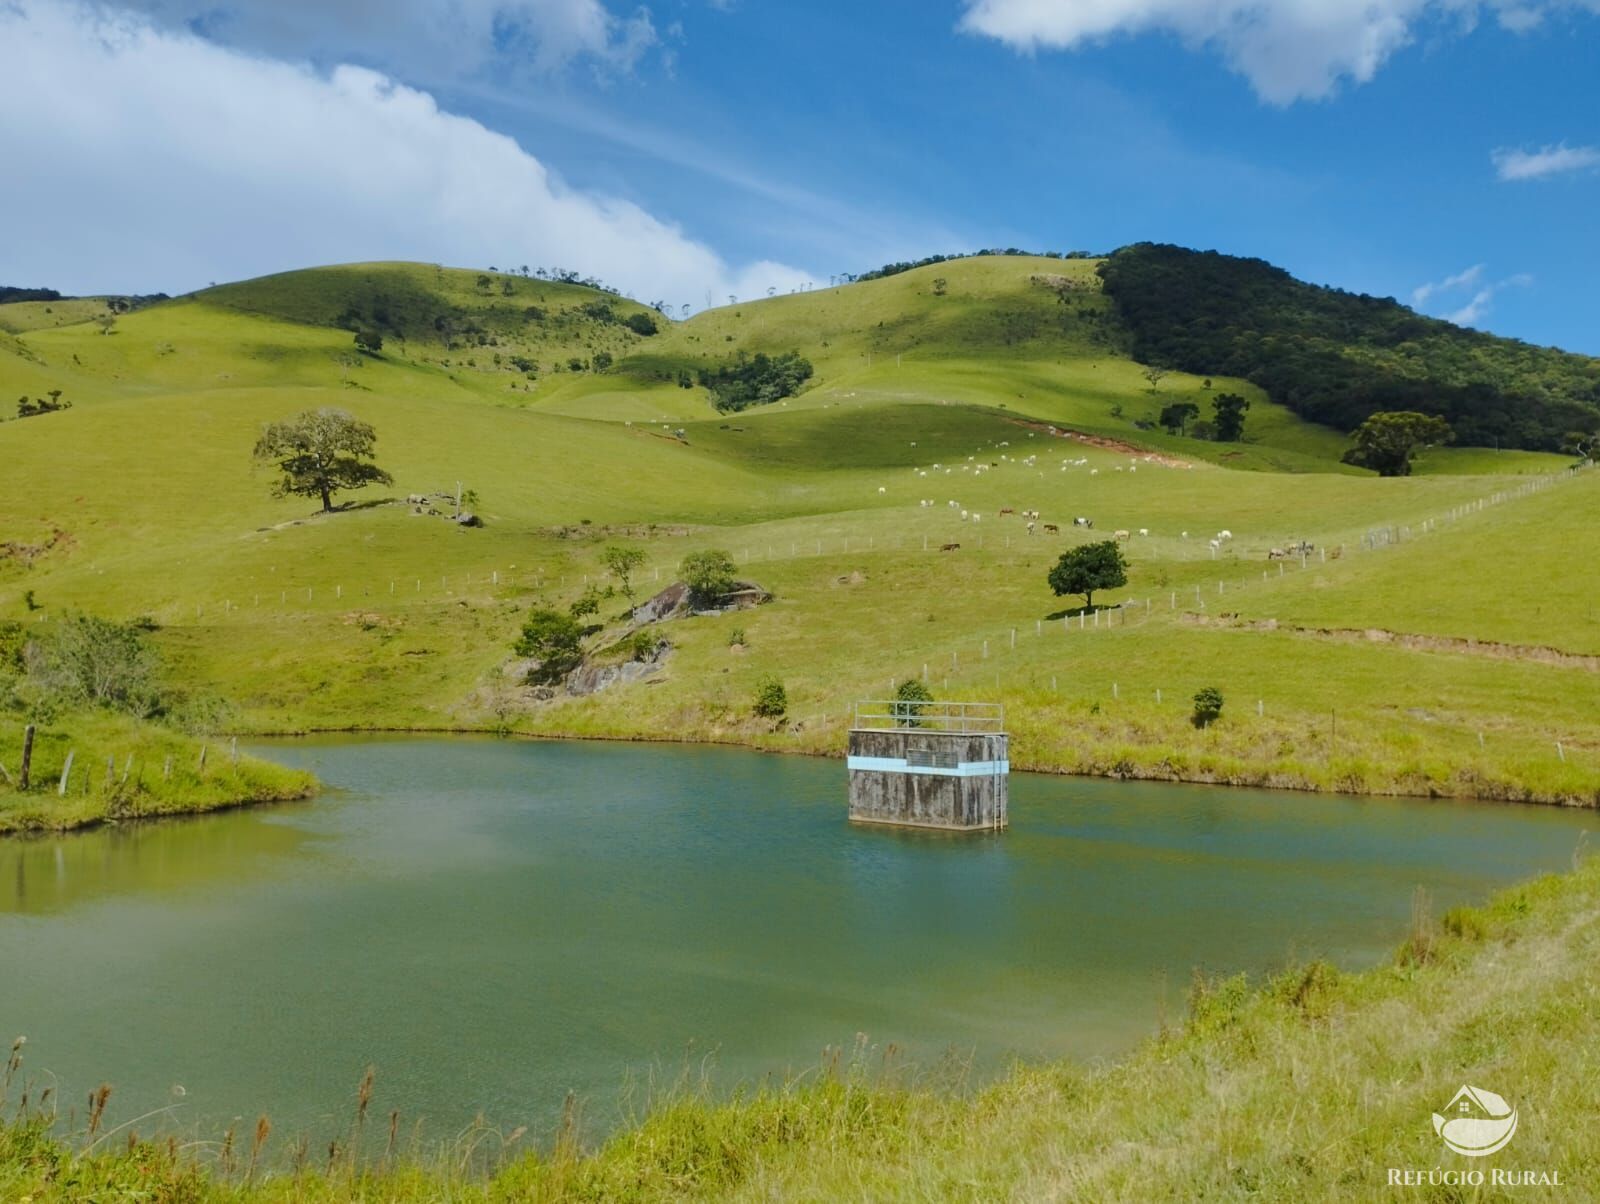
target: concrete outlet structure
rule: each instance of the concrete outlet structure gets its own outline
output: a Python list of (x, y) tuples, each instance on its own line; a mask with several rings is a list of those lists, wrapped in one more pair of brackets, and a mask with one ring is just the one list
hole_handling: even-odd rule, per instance
[(858, 703), (848, 741), (849, 813), (851, 821), (967, 831), (1005, 828), (1007, 821), (1009, 760), (1003, 710), (998, 704), (896, 701)]

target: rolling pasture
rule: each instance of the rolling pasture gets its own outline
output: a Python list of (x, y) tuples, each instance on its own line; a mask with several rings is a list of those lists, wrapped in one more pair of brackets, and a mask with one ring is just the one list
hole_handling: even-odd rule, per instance
[[(924, 674), (936, 695), (1006, 701), (1018, 767), (1299, 787), (1594, 802), (1600, 789), (1599, 627), (1587, 589), (1600, 478), (1554, 456), (1468, 448), (1427, 453), (1413, 477), (1383, 480), (1339, 463), (1344, 437), (1301, 421), (1242, 382), (1170, 374), (1152, 384), (1123, 352), (1115, 316), (1093, 286), (1092, 263), (993, 256), (864, 283), (723, 307), (642, 336), (620, 321), (643, 307), (575, 285), (414, 265), (357, 265), (234, 284), (118, 317), (51, 326), (1, 312), (0, 387), (33, 395), (59, 387), (73, 409), (0, 424), (7, 487), (0, 499), (0, 617), (44, 624), (67, 609), (153, 619), (172, 674), (226, 696), (238, 731), (415, 727), (737, 742), (805, 752), (839, 752), (848, 703)], [(642, 548), (641, 596), (669, 582), (686, 551), (722, 547), (776, 600), (757, 611), (670, 623), (671, 652), (656, 677), (587, 697), (535, 702), (504, 669), (522, 616), (536, 600), (564, 606), (602, 575), (598, 553), (610, 543)], [(368, 488), (331, 516), (274, 496), (249, 454), (262, 423), (336, 405), (375, 425), (393, 488)], [(806, 391), (767, 407), (718, 415), (693, 373), (741, 352), (796, 350), (817, 368)], [(1048, 590), (1044, 574), (1064, 548), (1128, 530), (1129, 586), (1095, 598), (1119, 608), (1086, 616)], [(1165, 403), (1237, 391), (1251, 399), (1244, 444), (1205, 443), (1145, 427)], [(481, 530), (412, 512), (405, 495), (455, 489), (475, 490)], [(790, 717), (776, 726), (749, 713), (755, 679), (768, 672), (785, 680)], [(1201, 732), (1188, 723), (1190, 696), (1210, 684), (1227, 698), (1222, 724)], [(360, 355), (340, 320), (384, 326), (383, 350)], [(598, 649), (623, 634), (621, 595), (603, 604)], [(1268, 561), (1269, 549), (1310, 542), (1308, 558)], [(1002, 508), (1039, 510), (1035, 534)]]

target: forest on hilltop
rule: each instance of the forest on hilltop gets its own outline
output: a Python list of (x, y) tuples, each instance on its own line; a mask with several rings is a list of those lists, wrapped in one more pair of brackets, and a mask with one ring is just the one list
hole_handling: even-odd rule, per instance
[(1467, 329), (1419, 314), (1395, 301), (1307, 284), (1265, 261), (1142, 242), (1118, 250), (1097, 269), (1132, 337), (1133, 356), (1142, 362), (1194, 373), (1245, 377), (1306, 419), (1349, 432), (1377, 410), (1412, 410), (1445, 418), (1462, 444), (1555, 451), (1574, 433), (1600, 431), (1600, 360)]

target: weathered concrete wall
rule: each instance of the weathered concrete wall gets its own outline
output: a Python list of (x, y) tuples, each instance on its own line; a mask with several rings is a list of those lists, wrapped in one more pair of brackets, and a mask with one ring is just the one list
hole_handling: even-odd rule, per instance
[(851, 730), (848, 743), (850, 819), (859, 821), (967, 830), (1006, 827), (1008, 796), (1008, 737), (1003, 733), (957, 733), (912, 729), (899, 731)]

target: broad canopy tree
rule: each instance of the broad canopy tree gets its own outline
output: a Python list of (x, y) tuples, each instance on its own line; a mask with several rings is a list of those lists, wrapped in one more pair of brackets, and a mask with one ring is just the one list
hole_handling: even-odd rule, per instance
[(1382, 477), (1410, 476), (1414, 454), (1424, 447), (1451, 442), (1454, 433), (1443, 418), (1412, 411), (1380, 411), (1367, 418), (1352, 434), (1354, 446), (1342, 456), (1343, 462), (1377, 471)]
[(1119, 588), (1127, 583), (1127, 564), (1116, 540), (1108, 540), (1079, 546), (1062, 554), (1057, 564), (1049, 571), (1048, 582), (1056, 596), (1079, 594), (1084, 595), (1084, 610), (1092, 610), (1093, 591)]
[(257, 462), (273, 462), (283, 475), (273, 489), (276, 496), (320, 497), (323, 512), (332, 512), (332, 496), (339, 491), (355, 489), (371, 484), (391, 484), (393, 478), (373, 462), (376, 435), (372, 426), (337, 408), (307, 410), (297, 417), (265, 426), (253, 452)]

